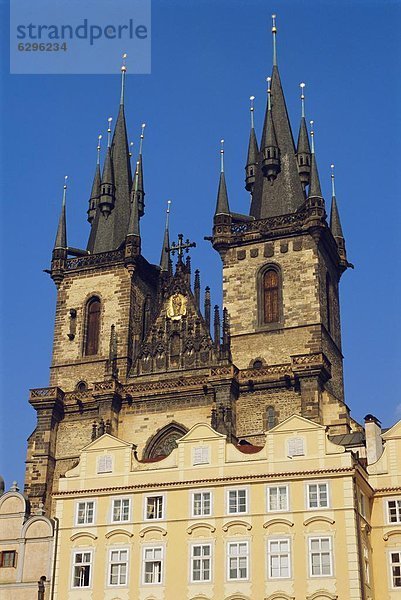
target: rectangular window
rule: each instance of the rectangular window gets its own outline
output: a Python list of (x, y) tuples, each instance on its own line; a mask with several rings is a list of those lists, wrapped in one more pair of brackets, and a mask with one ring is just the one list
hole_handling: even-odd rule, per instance
[(127, 584), (128, 558), (128, 549), (114, 549), (110, 550), (109, 559), (109, 585), (114, 586), (123, 586)]
[(97, 473), (107, 473), (112, 472), (112, 456), (110, 455), (103, 455), (98, 458), (97, 465)]
[(164, 500), (163, 496), (150, 496), (146, 497), (145, 514), (145, 520), (160, 520), (164, 518)]
[(193, 450), (193, 465), (208, 464), (209, 462), (209, 448), (206, 446), (203, 446), (199, 447), (195, 447)]
[(112, 507), (112, 522), (122, 522), (129, 521), (130, 517), (130, 498), (123, 498), (121, 499), (114, 499)]
[(303, 438), (290, 438), (288, 441), (288, 456), (291, 457), (298, 456), (302, 456), (305, 454), (304, 449), (304, 442)]
[(288, 500), (288, 486), (268, 486), (267, 489), (267, 512), (289, 511)]
[(315, 537), (309, 539), (309, 550), (310, 572), (310, 576), (317, 577), (332, 576), (332, 552), (331, 537)]
[(243, 542), (232, 542), (228, 543), (227, 566), (227, 574), (228, 580), (244, 580), (248, 579), (249, 561), (249, 546), (247, 541)]
[(269, 578), (290, 578), (290, 539), (273, 539), (268, 541), (268, 574)]
[(74, 552), (73, 563), (73, 580), (72, 587), (77, 588), (89, 588), (91, 584), (92, 555), (91, 550), (84, 552)]
[(8, 568), (11, 567), (15, 567), (16, 565), (16, 561), (17, 555), (16, 551), (12, 550), (7, 550), (9, 551), (2, 551), (0, 554), (0, 567)]
[(329, 506), (328, 483), (318, 483), (314, 484), (307, 484), (307, 495), (308, 507), (309, 509), (320, 508), (326, 508)]
[(401, 552), (390, 552), (390, 564), (391, 572), (392, 588), (401, 588)]
[(191, 546), (191, 576), (192, 582), (207, 582), (211, 581), (211, 544), (197, 544)]
[(82, 502), (78, 502), (77, 506), (76, 521), (76, 525), (94, 524), (94, 515), (95, 505), (94, 501), (84, 501)]
[(192, 514), (194, 517), (205, 516), (211, 516), (211, 492), (194, 492), (192, 495)]
[(359, 494), (359, 504), (360, 512), (361, 516), (366, 517), (366, 498), (364, 494), (360, 491)]
[(392, 500), (388, 500), (387, 502), (388, 518), (388, 522), (391, 523), (401, 523), (401, 499), (396, 499)]
[(233, 490), (228, 490), (228, 514), (238, 514), (247, 513), (248, 510), (247, 505), (247, 489), (237, 489)]
[(163, 547), (148, 547), (144, 548), (143, 561), (143, 584), (158, 584), (162, 583), (163, 557)]

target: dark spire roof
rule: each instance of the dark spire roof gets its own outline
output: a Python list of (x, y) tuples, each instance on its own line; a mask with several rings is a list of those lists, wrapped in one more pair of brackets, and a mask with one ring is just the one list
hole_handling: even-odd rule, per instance
[(171, 202), (169, 199), (166, 217), (166, 221), (163, 239), (163, 243), (161, 252), (160, 263), (160, 267), (162, 272), (170, 272), (171, 268), (171, 262), (169, 248), (170, 250), (169, 229), (169, 220), (170, 206)]
[(311, 163), (310, 184), (309, 189), (308, 198), (313, 197), (317, 197), (322, 198), (322, 195), (316, 160), (314, 145), (314, 134), (312, 129), (311, 134), (312, 142)]
[(59, 249), (66, 249), (67, 247), (66, 217), (66, 194), (67, 186), (66, 182), (67, 178), (66, 176), (63, 191), (62, 207), (59, 219), (58, 225), (57, 232), (54, 245), (54, 250)]
[(131, 209), (131, 201), (130, 194), (132, 183), (132, 176), (124, 110), (124, 105), (120, 104), (118, 116), (114, 131), (111, 147), (108, 147), (103, 170), (102, 183), (113, 183), (115, 187), (114, 194), (115, 199), (113, 208), (107, 219), (102, 215), (96, 215), (94, 226), (96, 222), (96, 231), (91, 235), (88, 245), (92, 245), (92, 251), (96, 253), (114, 250), (121, 246), (127, 234), (127, 225), (129, 221)]
[(330, 228), (334, 237), (337, 238), (344, 238), (336, 199), (335, 186), (334, 165), (331, 165), (332, 173), (331, 171), (332, 194), (332, 200), (330, 218)]
[(257, 137), (256, 139), (255, 129), (252, 127), (250, 131), (247, 160), (247, 166), (250, 165), (256, 165), (258, 161), (259, 150), (258, 146)]
[(227, 190), (224, 172), (221, 172), (220, 175), (219, 185), (216, 206), (215, 215), (222, 214), (230, 214), (230, 210), (229, 207)]
[(340, 219), (336, 198), (334, 195), (332, 199), (330, 218), (330, 228), (334, 237), (339, 237), (343, 238), (344, 237)]
[(127, 236), (133, 236), (140, 237), (139, 215), (138, 208), (138, 203), (136, 198), (134, 197), (132, 202), (129, 221), (128, 225)]
[(298, 137), (297, 148), (297, 154), (309, 154), (311, 153), (308, 134), (307, 129), (306, 121), (304, 116), (302, 116), (301, 119)]
[(109, 148), (108, 146), (105, 159), (103, 167), (103, 171), (102, 175), (101, 184), (114, 184), (114, 172), (110, 146)]
[(230, 214), (227, 190), (224, 171), (224, 140), (221, 140), (221, 148), (220, 152), (221, 160), (221, 168), (217, 199), (216, 205), (215, 216), (221, 214)]
[(95, 200), (99, 198), (100, 196), (101, 176), (100, 167), (99, 163), (97, 163), (94, 177), (91, 191), (90, 200)]
[(250, 214), (257, 219), (295, 212), (304, 201), (304, 194), (299, 176), (293, 137), (278, 69), (274, 64), (272, 73), (271, 88), (271, 115), (267, 108), (266, 112), (261, 144), (261, 153), (267, 142), (274, 134), (280, 154), (280, 171), (274, 180), (270, 181), (264, 176), (261, 168), (262, 162), (262, 156), (260, 156)]

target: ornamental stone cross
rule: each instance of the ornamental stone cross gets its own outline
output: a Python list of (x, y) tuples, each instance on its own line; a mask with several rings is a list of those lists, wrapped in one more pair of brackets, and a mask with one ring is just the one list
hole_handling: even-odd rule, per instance
[(176, 252), (178, 255), (178, 260), (182, 262), (182, 257), (185, 250), (188, 254), (190, 248), (192, 247), (196, 247), (196, 243), (194, 242), (190, 242), (188, 238), (184, 243), (183, 240), (183, 234), (178, 234), (178, 243), (173, 242), (168, 250), (173, 256)]

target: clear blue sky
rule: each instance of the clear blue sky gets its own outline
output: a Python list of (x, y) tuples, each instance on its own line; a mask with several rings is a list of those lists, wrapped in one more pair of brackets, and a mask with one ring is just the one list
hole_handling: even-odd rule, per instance
[[(248, 97), (255, 94), (256, 122), (260, 133), (265, 103), (265, 79), (271, 69), (270, 14), (277, 11), (279, 66), (295, 136), (299, 120), (299, 82), (307, 82), (307, 116), (315, 120), (317, 159), (326, 200), (330, 197), (329, 163), (335, 162), (337, 192), (349, 258), (356, 266), (344, 275), (341, 286), (343, 343), (345, 366), (346, 400), (357, 420), (372, 411), (388, 426), (401, 416), (399, 377), (401, 360), (400, 293), (400, 168), (401, 146), (400, 106), (401, 47), (400, 42), (401, 2), (382, 1), (344, 1), (178, 0), (152, 2), (152, 74), (127, 77), (126, 110), (129, 132), (136, 145), (141, 122), (147, 122), (144, 156), (146, 214), (141, 223), (143, 252), (150, 261), (159, 260), (166, 199), (172, 198), (172, 234), (183, 233), (199, 244), (193, 255), (193, 266), (201, 268), (202, 284), (211, 286), (215, 302), (220, 300), (220, 261), (203, 237), (211, 232), (219, 170), (219, 139), (226, 139), (226, 170), (231, 208), (244, 213), (250, 203), (243, 185), (249, 124)], [(0, 470), (9, 486), (14, 478), (22, 483), (27, 438), (35, 426), (35, 413), (28, 403), (29, 388), (48, 385), (56, 291), (52, 280), (41, 271), (49, 266), (59, 211), (64, 174), (69, 174), (68, 207), (68, 244), (84, 248), (89, 230), (85, 212), (95, 164), (97, 136), (111, 113), (115, 118), (118, 106), (120, 56), (116, 56), (116, 76), (8, 76), (6, 8), (3, 4), (2, 101), (1, 122), (2, 144), (2, 275), (1, 279), (2, 355), (2, 445)]]

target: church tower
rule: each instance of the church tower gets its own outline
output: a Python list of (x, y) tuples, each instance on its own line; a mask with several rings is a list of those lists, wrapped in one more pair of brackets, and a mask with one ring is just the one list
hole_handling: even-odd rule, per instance
[(208, 423), (235, 445), (264, 445), (264, 432), (295, 413), (327, 425), (332, 433), (345, 433), (354, 427), (344, 402), (338, 283), (348, 264), (334, 187), (329, 226), (320, 185), (313, 140), (310, 146), (303, 105), (297, 148), (295, 147), (276, 60), (276, 29), (273, 25), (274, 57), (272, 77), (268, 82), (268, 101), (260, 145), (253, 125), (253, 97), (245, 186), (252, 198), (249, 216), (230, 212), (222, 141), (220, 178), (211, 241), (223, 261), (223, 310), (211, 306), (210, 289), (206, 286), (202, 308), (200, 271), (191, 274), (190, 248), (196, 245), (179, 234), (177, 242), (169, 242), (169, 202), (165, 229), (161, 236), (161, 264), (150, 264), (141, 252), (141, 221), (145, 214), (145, 196), (143, 148), (145, 124), (141, 127), (139, 155), (132, 174), (125, 113), (125, 62), (121, 70), (121, 98), (114, 131), (109, 117), (105, 155), (101, 168), (99, 135), (96, 166), (89, 199), (88, 216), (90, 232), (86, 250), (72, 247), (67, 240), (67, 182), (64, 186), (61, 213), (49, 273), (58, 289), (53, 350), (49, 387), (31, 390), (30, 402), (37, 412), (37, 427), (28, 440), (25, 491), (34, 507), (43, 502), (48, 513), (52, 512), (51, 494), (58, 487), (58, 479), (77, 464), (82, 449), (106, 432), (136, 446), (138, 461), (155, 461), (170, 453), (179, 439), (198, 423)]
[(320, 184), (312, 129), (310, 146), (304, 111), (304, 84), (301, 84), (302, 111), (297, 148), (295, 146), (277, 63), (276, 25), (273, 17), (273, 69), (268, 81), (266, 113), (259, 147), (255, 132), (253, 116), (253, 97), (251, 97), (251, 127), (246, 167), (245, 187), (251, 194), (250, 215), (235, 214), (230, 211), (224, 173), (221, 177), (212, 238), (213, 247), (219, 252), (223, 265), (223, 301), (230, 318), (231, 350), (233, 362), (239, 370), (240, 396), (237, 407), (237, 436), (248, 435), (259, 430), (262, 421), (271, 426), (295, 411), (305, 417), (331, 426), (331, 431), (346, 432), (349, 426), (349, 415), (344, 400), (339, 300), (339, 281), (348, 265), (334, 190), (329, 226)]

